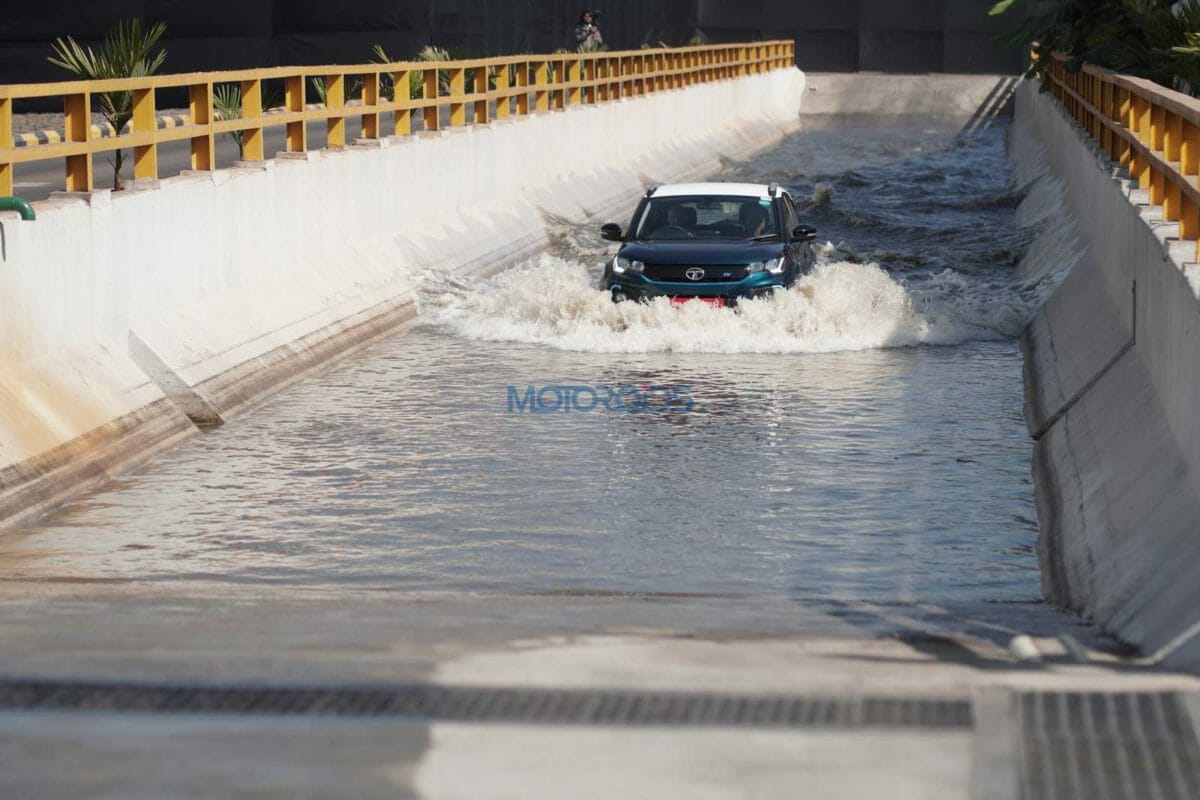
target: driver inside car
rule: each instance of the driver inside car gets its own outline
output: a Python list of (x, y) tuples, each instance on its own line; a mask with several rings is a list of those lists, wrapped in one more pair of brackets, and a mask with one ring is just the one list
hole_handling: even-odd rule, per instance
[(740, 212), (740, 220), (744, 228), (747, 237), (752, 238), (766, 234), (771, 232), (768, 225), (769, 215), (766, 208), (756, 203), (747, 203), (742, 205)]
[(655, 238), (681, 238), (694, 235), (694, 229), (698, 216), (696, 210), (680, 204), (674, 204), (667, 209), (666, 224), (655, 230), (651, 235)]
[(677, 205), (671, 207), (668, 213), (668, 225), (683, 228), (692, 233), (697, 221), (697, 213), (695, 209), (681, 205)]

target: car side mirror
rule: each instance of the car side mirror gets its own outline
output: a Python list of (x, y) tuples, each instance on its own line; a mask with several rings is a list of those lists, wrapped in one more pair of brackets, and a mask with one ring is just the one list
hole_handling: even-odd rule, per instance
[(805, 242), (811, 242), (815, 240), (817, 235), (817, 229), (811, 225), (801, 224), (796, 227), (792, 233), (792, 239)]
[(604, 240), (613, 241), (623, 241), (623, 232), (621, 226), (615, 223), (606, 223), (601, 228), (601, 236)]

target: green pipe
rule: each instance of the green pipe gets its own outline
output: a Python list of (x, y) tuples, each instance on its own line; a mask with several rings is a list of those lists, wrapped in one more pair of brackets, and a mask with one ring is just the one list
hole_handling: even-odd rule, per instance
[(28, 201), (20, 197), (15, 196), (11, 197), (0, 197), (0, 212), (5, 211), (16, 211), (20, 213), (22, 219), (26, 221), (32, 221), (36, 220), (36, 215), (31, 205)]

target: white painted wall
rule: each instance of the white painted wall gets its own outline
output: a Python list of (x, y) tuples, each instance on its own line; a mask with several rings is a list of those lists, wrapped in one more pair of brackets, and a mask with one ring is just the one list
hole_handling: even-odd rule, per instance
[[(1087, 252), (1025, 334), (1028, 415), (1031, 432), (1050, 427), (1035, 447), (1034, 474), (1038, 497), (1044, 589), (1048, 598), (1098, 620), (1121, 637), (1179, 666), (1200, 667), (1200, 420), (1200, 273), (1194, 242), (1178, 242), (1178, 225), (1163, 222), (1161, 209), (1149, 206), (1147, 193), (1133, 186), (1050, 97), (1030, 84), (1018, 91), (1016, 139), (1026, 134), (1038, 143), (1046, 165), (1063, 184), (1063, 199)], [(1028, 149), (1016, 148), (1018, 161), (1032, 157)]]
[[(171, 442), (184, 435), (179, 408), (163, 401), (163, 388), (191, 413), (200, 405), (224, 418), (348, 348), (394, 329), (414, 314), (413, 275), (424, 269), (475, 272), (500, 269), (544, 246), (547, 232), (539, 208), (577, 221), (615, 211), (628, 213), (646, 180), (680, 180), (715, 172), (721, 155), (742, 159), (796, 128), (805, 79), (797, 70), (782, 71), (565, 111), (268, 162), (264, 166), (178, 176), (141, 190), (56, 198), (36, 204), (37, 222), (0, 214), (0, 524), (38, 512), (74, 493), (60, 470), (85, 463), (97, 449), (79, 439), (119, 420), (123, 431), (155, 426)], [(58, 487), (31, 504), (29, 486), (41, 481)]]

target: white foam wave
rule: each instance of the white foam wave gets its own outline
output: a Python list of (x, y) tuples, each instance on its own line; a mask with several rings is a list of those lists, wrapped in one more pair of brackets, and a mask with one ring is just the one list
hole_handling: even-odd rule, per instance
[(649, 303), (612, 303), (608, 294), (596, 288), (596, 278), (579, 262), (546, 255), (524, 267), (512, 269), (470, 289), (443, 285), (424, 297), (423, 319), (472, 340), (524, 342), (583, 352), (618, 352), (805, 353), (911, 346), (923, 343), (956, 344), (972, 339), (1011, 336), (1021, 328), (1028, 313), (1014, 293), (1011, 305), (993, 303), (971, 291), (970, 281), (950, 271), (928, 279), (923, 287), (905, 288), (877, 265), (825, 260), (791, 289), (766, 300), (742, 302), (736, 311), (692, 303), (676, 306), (661, 298)]

